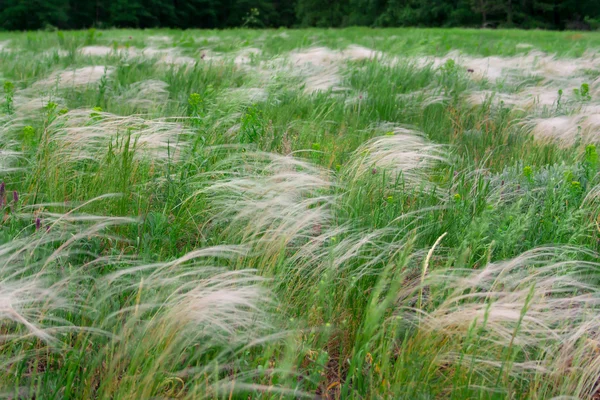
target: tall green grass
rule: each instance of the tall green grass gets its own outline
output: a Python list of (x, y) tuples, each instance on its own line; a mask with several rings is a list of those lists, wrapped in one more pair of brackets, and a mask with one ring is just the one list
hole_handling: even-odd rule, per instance
[[(476, 90), (513, 91), (540, 80), (525, 76), (501, 82), (478, 81), (454, 62), (422, 64), (416, 56), (442, 56), (454, 49), (473, 56), (513, 56), (526, 52), (522, 42), (569, 60), (598, 45), (600, 36), (592, 33), (446, 30), (364, 29), (269, 31), (112, 31), (1, 33), (7, 47), (1, 52), (0, 155), (2, 214), (0, 225), (0, 393), (7, 398), (133, 399), (152, 398), (316, 398), (356, 399), (592, 397), (597, 395), (600, 374), (598, 222), (598, 155), (594, 144), (579, 140), (568, 145), (534, 139), (529, 119), (572, 114), (598, 99), (583, 99), (568, 92), (561, 107), (509, 107), (490, 98), (480, 105), (469, 104), (467, 95)], [(342, 50), (354, 43), (403, 58), (344, 61), (318, 71), (327, 79), (338, 79), (340, 88), (307, 94), (304, 70), (281, 61), (292, 50), (320, 46)], [(194, 58), (194, 63), (168, 63), (160, 52), (152, 56), (130, 56), (146, 46), (178, 50), (167, 55)], [(89, 66), (101, 66), (99, 78), (78, 84), (76, 71)], [(80, 54), (79, 48), (94, 45), (124, 50), (98, 56)], [(262, 50), (247, 63), (236, 63), (234, 57), (247, 46)], [(151, 36), (170, 36), (172, 43), (153, 44)]]

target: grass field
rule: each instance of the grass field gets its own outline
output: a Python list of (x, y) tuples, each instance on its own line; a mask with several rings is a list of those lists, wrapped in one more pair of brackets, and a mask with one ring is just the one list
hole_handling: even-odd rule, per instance
[(3, 215), (0, 226), (0, 395), (11, 399), (298, 399), (499, 399), (600, 398), (600, 370), (600, 162), (595, 143), (600, 141), (600, 33), (352, 28), (345, 30), (115, 31), (0, 33), (0, 206)]

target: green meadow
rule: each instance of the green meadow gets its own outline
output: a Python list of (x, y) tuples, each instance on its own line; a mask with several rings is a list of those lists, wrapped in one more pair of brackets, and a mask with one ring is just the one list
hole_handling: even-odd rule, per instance
[(600, 33), (503, 30), (350, 28), (339, 30), (106, 30), (0, 33), (0, 396), (12, 399), (508, 399), (597, 398), (600, 394), (600, 161), (596, 146), (600, 140)]

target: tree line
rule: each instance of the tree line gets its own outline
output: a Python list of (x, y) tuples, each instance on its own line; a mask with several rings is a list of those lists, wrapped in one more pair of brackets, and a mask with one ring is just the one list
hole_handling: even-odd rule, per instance
[(120, 27), (147, 28), (159, 27), (182, 28), (281, 27), (333, 27), (356, 26), (390, 27), (399, 26), (440, 26), (444, 27), (469, 26), (537, 28), (550, 29), (600, 29), (600, 0), (84, 0), (0, 0), (0, 30), (72, 29)]

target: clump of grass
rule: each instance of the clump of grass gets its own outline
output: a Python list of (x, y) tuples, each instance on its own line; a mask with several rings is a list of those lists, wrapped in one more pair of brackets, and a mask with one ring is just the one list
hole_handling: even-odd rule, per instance
[(166, 120), (151, 120), (136, 116), (120, 116), (105, 112), (101, 108), (72, 110), (56, 118), (47, 128), (47, 133), (51, 141), (55, 142), (63, 160), (68, 159), (98, 159), (100, 155), (99, 151), (108, 151), (110, 143), (120, 140), (129, 141), (131, 147), (137, 149), (139, 154), (143, 154), (156, 160), (167, 159), (174, 154), (174, 150), (180, 142), (179, 136), (186, 133), (185, 128), (179, 123)]
[(85, 66), (87, 67), (77, 68), (70, 71), (64, 71), (55, 73), (43, 80), (38, 81), (33, 86), (37, 88), (51, 87), (57, 84), (61, 87), (74, 87), (90, 85), (100, 82), (105, 77), (109, 75), (113, 72), (113, 69), (105, 66)]
[(401, 177), (406, 184), (418, 187), (427, 184), (427, 173), (434, 167), (436, 162), (443, 162), (447, 159), (441, 146), (427, 143), (418, 133), (405, 128), (396, 128), (384, 136), (374, 138), (361, 146), (356, 150), (353, 161), (346, 169), (354, 180), (360, 180), (367, 176), (387, 173), (392, 183)]

